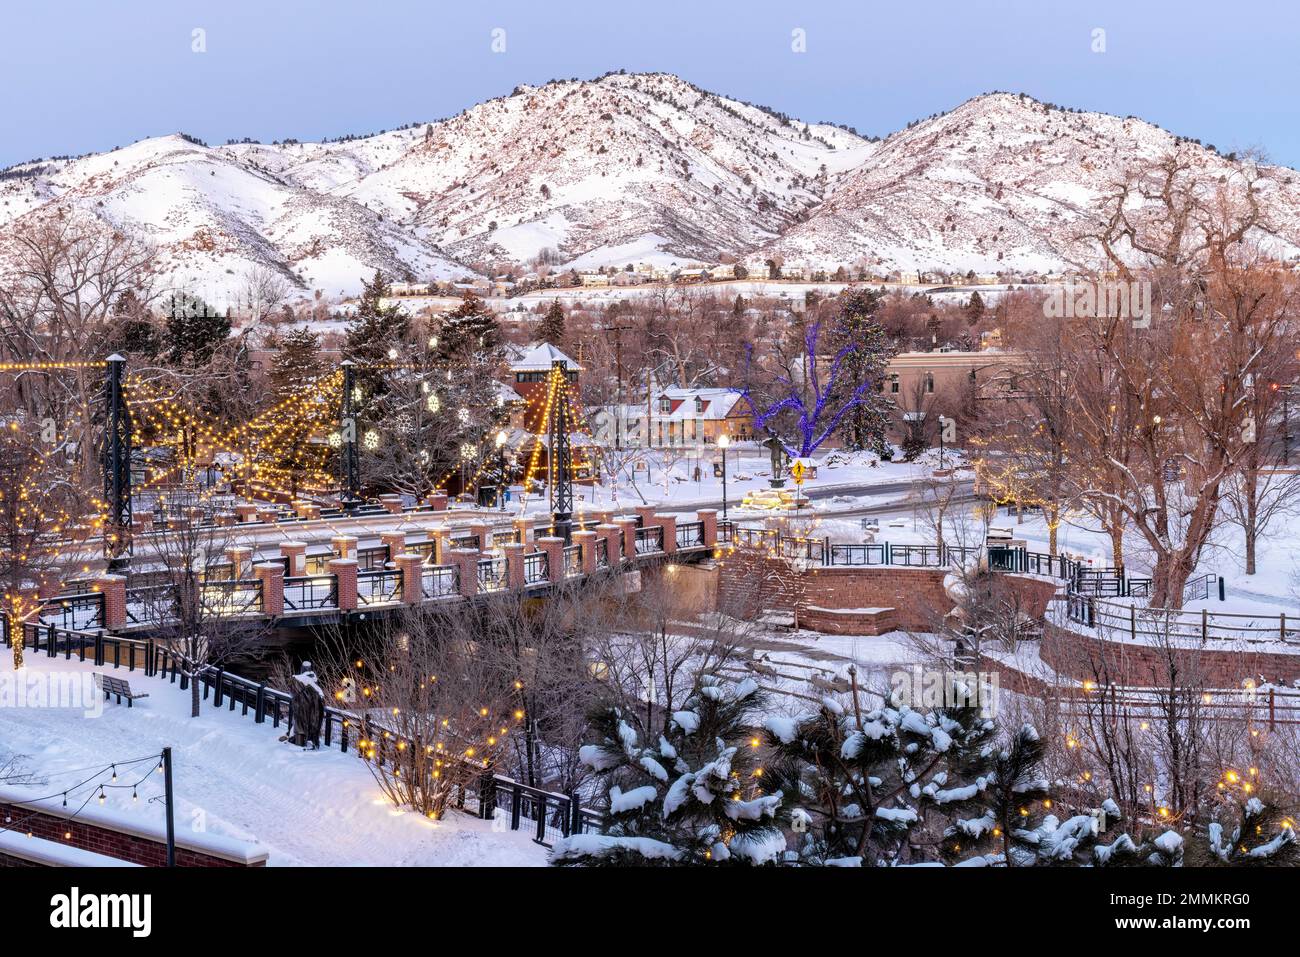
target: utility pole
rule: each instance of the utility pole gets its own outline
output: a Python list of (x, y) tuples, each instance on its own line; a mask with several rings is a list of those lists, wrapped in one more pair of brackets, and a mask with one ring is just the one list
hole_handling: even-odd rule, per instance
[(612, 328), (616, 336), (615, 348), (616, 352), (616, 375), (617, 379), (616, 394), (616, 413), (615, 446), (616, 450), (622, 450), (623, 414), (623, 375), (621, 341), (621, 333), (632, 327), (619, 325)]
[(167, 867), (176, 867), (175, 854), (175, 828), (174, 815), (175, 799), (173, 781), (172, 748), (169, 746), (162, 749), (162, 760), (164, 775), (166, 822)]
[(341, 503), (345, 511), (352, 512), (358, 503), (359, 483), (359, 463), (356, 445), (357, 429), (355, 403), (355, 364), (350, 360), (344, 360), (341, 364), (343, 371), (343, 392), (341, 406), (340, 435), (341, 439), (340, 474), (342, 488)]
[(132, 436), (129, 416), (126, 409), (124, 392), (125, 358), (116, 352), (106, 360), (105, 392), (107, 433), (104, 449), (104, 498), (109, 512), (104, 532), (104, 550), (110, 572), (120, 570), (128, 564), (131, 547), (132, 506), (130, 484), (130, 471)]

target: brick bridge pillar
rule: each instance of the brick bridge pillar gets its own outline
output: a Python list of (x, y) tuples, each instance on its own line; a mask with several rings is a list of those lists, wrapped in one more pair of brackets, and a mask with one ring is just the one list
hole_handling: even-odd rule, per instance
[(262, 612), (267, 615), (278, 616), (283, 615), (284, 605), (284, 566), (278, 562), (264, 562), (254, 566), (254, 575), (262, 584)]
[(357, 593), (358, 585), (358, 567), (356, 557), (332, 558), (328, 563), (329, 573), (335, 576), (337, 584), (337, 598), (338, 606), (341, 611), (347, 611), (356, 610), (358, 603)]

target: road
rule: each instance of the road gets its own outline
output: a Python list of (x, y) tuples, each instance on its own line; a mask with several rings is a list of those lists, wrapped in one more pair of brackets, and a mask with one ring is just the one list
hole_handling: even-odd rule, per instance
[[(892, 501), (867, 505), (858, 505), (818, 510), (817, 514), (827, 516), (848, 516), (882, 514), (909, 507), (913, 500), (911, 496), (919, 484), (914, 480), (901, 480), (892, 482), (869, 484), (839, 484), (822, 487), (809, 486), (804, 491), (804, 495), (813, 502), (840, 497), (867, 496), (876, 497), (903, 494)], [(723, 502), (719, 499), (664, 504), (665, 511), (687, 511), (703, 508), (722, 508)], [(953, 503), (974, 501), (978, 498), (973, 491), (973, 480), (964, 480), (958, 483), (958, 491)], [(740, 500), (744, 497), (741, 493), (727, 503), (732, 509), (740, 513)], [(747, 511), (743, 513), (746, 518), (760, 518), (763, 513), (755, 511)]]

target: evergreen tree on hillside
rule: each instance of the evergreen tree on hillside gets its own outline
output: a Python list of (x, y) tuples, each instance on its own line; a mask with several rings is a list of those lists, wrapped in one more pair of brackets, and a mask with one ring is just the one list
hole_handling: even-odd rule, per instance
[(397, 303), (386, 305), (381, 301), (389, 296), (389, 285), (382, 272), (377, 270), (372, 280), (363, 284), (363, 288), (354, 317), (347, 330), (343, 350), (344, 358), (356, 363), (355, 380), (362, 393), (362, 410), (373, 412), (372, 404), (380, 398), (386, 390), (386, 377), (384, 367), (392, 364), (394, 351), (400, 358), (406, 347), (410, 329), (410, 320)]
[(710, 863), (763, 864), (777, 860), (786, 850), (786, 837), (778, 822), (783, 795), (767, 786), (764, 770), (756, 764), (756, 740), (748, 729), (763, 697), (751, 679), (732, 684), (704, 674), (681, 710), (673, 712), (655, 741), (647, 741), (636, 717), (618, 707), (604, 707), (590, 718), (595, 742), (580, 749), (580, 759), (597, 773), (608, 814), (603, 834), (575, 835), (555, 843), (551, 862), (563, 866), (581, 865), (684, 866)]
[(563, 351), (565, 343), (565, 311), (557, 299), (551, 305), (538, 326), (537, 339), (542, 342), (548, 343)]
[(362, 367), (374, 367), (391, 362), (390, 349), (402, 347), (410, 329), (409, 319), (398, 304), (383, 305), (382, 300), (389, 297), (389, 285), (382, 272), (377, 270), (370, 282), (363, 281), (363, 290), (355, 313), (346, 333), (343, 355)]
[(114, 306), (112, 326), (109, 341), (109, 351), (123, 353), (129, 357), (136, 356), (155, 358), (163, 351), (164, 345), (161, 331), (153, 317), (134, 291), (128, 290), (119, 296)]

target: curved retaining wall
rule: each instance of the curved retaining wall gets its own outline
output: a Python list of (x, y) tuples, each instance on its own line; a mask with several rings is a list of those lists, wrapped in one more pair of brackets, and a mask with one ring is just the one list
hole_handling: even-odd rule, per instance
[[(719, 608), (739, 614), (778, 611), (793, 614), (797, 626), (829, 634), (878, 635), (894, 630), (933, 631), (954, 605), (943, 589), (946, 569), (894, 566), (815, 566), (800, 571), (789, 560), (771, 557), (759, 551), (737, 550), (722, 560), (718, 588)], [(1044, 615), (1057, 583), (1029, 576), (1007, 575), (1001, 578), (1019, 590), (1025, 613), (1036, 616)]]
[(1155, 686), (1168, 684), (1171, 670), (1182, 670), (1189, 682), (1195, 674), (1195, 682), (1205, 687), (1220, 688), (1240, 687), (1247, 680), (1260, 684), (1295, 685), (1300, 679), (1300, 654), (1259, 650), (1249, 646), (1233, 647), (1185, 646), (1172, 650), (1122, 639), (1081, 633), (1056, 626), (1048, 626), (1041, 644), (1040, 658), (1059, 674), (1080, 681), (1098, 681), (1103, 674), (1109, 683), (1136, 686)]
[[(932, 631), (954, 605), (943, 590), (944, 569), (894, 566), (812, 567), (800, 570), (790, 560), (772, 557), (763, 552), (737, 549), (719, 562), (718, 609), (738, 615), (758, 615), (772, 611), (793, 615), (795, 626), (829, 634), (878, 635), (894, 630)], [(1238, 688), (1246, 681), (1295, 686), (1300, 680), (1300, 650), (1279, 652), (1251, 646), (1186, 646), (1173, 653), (1156, 646), (1048, 625), (1039, 648), (1041, 660), (1059, 676), (1079, 682), (1096, 681), (1119, 685), (1158, 686), (1173, 680), (1193, 681), (1202, 687)], [(1025, 615), (1043, 616), (1062, 587), (1058, 581), (1037, 576), (1001, 574), (998, 579), (1016, 590)], [(1008, 684), (1033, 694), (1043, 687), (1042, 679), (985, 659), (985, 664), (1002, 672)]]

